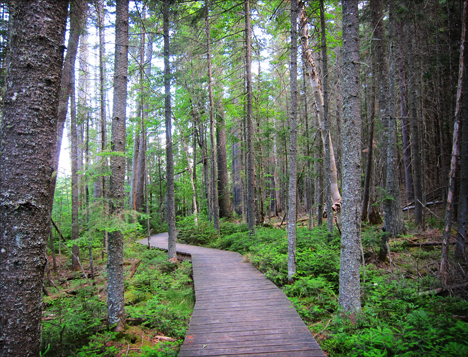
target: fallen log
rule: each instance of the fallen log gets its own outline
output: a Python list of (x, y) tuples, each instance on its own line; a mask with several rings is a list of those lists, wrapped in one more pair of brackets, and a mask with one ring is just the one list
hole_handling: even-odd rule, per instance
[(132, 265), (131, 270), (129, 275), (127, 279), (128, 280), (132, 278), (136, 272), (138, 268), (141, 263), (141, 259), (139, 259), (132, 263)]

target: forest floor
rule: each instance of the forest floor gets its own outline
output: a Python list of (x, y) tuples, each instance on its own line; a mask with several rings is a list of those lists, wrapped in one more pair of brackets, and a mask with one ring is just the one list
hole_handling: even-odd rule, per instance
[[(287, 232), (277, 228), (279, 219), (273, 219), (263, 227), (258, 227), (256, 237), (249, 240), (246, 225), (235, 221), (221, 221), (221, 235), (217, 234), (206, 219), (200, 219), (196, 226), (190, 216), (177, 221), (179, 242), (239, 252), (284, 291), (327, 355), (334, 356), (455, 356), (468, 355), (468, 289), (467, 264), (451, 260), (450, 269), (451, 282), (443, 287), (438, 278), (440, 255), (441, 229), (436, 220), (428, 219), (428, 228), (423, 233), (410, 226), (408, 234), (390, 241), (391, 260), (379, 261), (378, 254), (382, 234), (380, 226), (363, 226), (362, 243), (366, 265), (361, 272), (362, 296), (362, 311), (358, 314), (346, 315), (341, 313), (338, 306), (338, 285), (340, 238), (338, 230), (330, 235), (325, 228), (316, 227), (309, 231), (307, 227), (299, 227), (297, 241), (297, 273), (293, 284), (287, 284)], [(94, 249), (95, 278), (93, 287), (86, 255), (86, 242), (82, 241), (81, 258), (87, 280), (81, 271), (71, 271), (69, 254), (57, 256), (58, 272), (51, 272), (51, 283), (46, 283), (48, 296), (44, 296), (42, 356), (176, 356), (183, 341), (194, 305), (194, 297), (190, 261), (168, 263), (166, 253), (154, 249), (150, 250), (135, 242), (141, 237), (127, 236), (125, 246), (125, 293), (128, 328), (124, 332), (116, 333), (109, 330), (106, 323), (106, 279), (105, 262), (97, 245)], [(301, 223), (307, 226), (306, 217), (301, 217)]]
[[(125, 245), (124, 275), (127, 327), (124, 332), (114, 333), (107, 327), (106, 280), (106, 261), (100, 254), (93, 254), (95, 278), (91, 278), (90, 266), (86, 256), (87, 249), (81, 249), (81, 263), (88, 279), (84, 278), (83, 272), (71, 270), (71, 257), (67, 254), (57, 258), (58, 272), (51, 271), (51, 282), (46, 282), (43, 311), (42, 356), (78, 356), (82, 357), (141, 356), (149, 357), (164, 356), (176, 356), (184, 338), (194, 304), (194, 298), (191, 265), (190, 261), (178, 262), (174, 264), (167, 262), (167, 254), (156, 249), (149, 250), (135, 242), (135, 237), (127, 237)], [(96, 253), (101, 249), (94, 249)]]

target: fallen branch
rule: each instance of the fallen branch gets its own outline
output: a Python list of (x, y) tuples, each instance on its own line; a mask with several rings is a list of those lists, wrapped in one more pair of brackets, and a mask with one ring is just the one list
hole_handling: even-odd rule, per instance
[(155, 338), (160, 340), (174, 342), (176, 341), (176, 339), (164, 336), (155, 336)]
[(79, 257), (75, 256), (70, 250), (67, 245), (62, 242), (65, 240), (60, 230), (52, 218), (51, 217), (51, 221), (57, 232), (60, 236), (62, 241), (61, 242), (62, 244), (71, 255), (77, 260), (84, 277), (85, 277), (88, 282), (89, 286), (93, 286), (92, 285), (89, 280), (87, 275), (84, 270), (81, 264)]
[(424, 295), (433, 294), (437, 295), (443, 292), (448, 291), (459, 288), (468, 286), (468, 283), (464, 283), (464, 284), (453, 285), (427, 291), (419, 293), (419, 295)]
[(132, 278), (136, 272), (138, 268), (141, 263), (141, 259), (139, 259), (133, 263), (131, 269), (131, 271), (127, 279), (128, 280)]
[[(411, 247), (428, 246), (440, 246), (444, 243), (440, 242), (423, 242), (419, 243), (406, 243), (407, 246)], [(456, 242), (452, 241), (453, 242), (449, 242), (446, 244), (456, 244)]]

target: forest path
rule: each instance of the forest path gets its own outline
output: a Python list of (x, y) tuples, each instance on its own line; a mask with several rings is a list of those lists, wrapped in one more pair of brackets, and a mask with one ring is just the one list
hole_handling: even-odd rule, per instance
[[(267, 357), (300, 356), (324, 356), (318, 344), (284, 293), (248, 262), (243, 262), (242, 256), (238, 253), (181, 244), (177, 244), (176, 251), (181, 254), (191, 255), (192, 260), (196, 302), (187, 333), (179, 354), (180, 357), (199, 356), (263, 356)], [(167, 251), (168, 233), (162, 233), (151, 237), (150, 245)], [(147, 239), (143, 239), (139, 243), (147, 245)]]

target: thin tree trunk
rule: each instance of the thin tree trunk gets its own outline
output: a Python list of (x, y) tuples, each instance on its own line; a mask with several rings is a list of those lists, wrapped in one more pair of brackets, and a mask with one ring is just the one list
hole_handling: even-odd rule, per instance
[(415, 90), (416, 86), (414, 77), (416, 72), (414, 64), (414, 57), (412, 41), (413, 34), (411, 24), (406, 24), (407, 49), (407, 53), (409, 77), (409, 107), (411, 131), (411, 150), (413, 157), (413, 178), (414, 190), (415, 208), (414, 212), (415, 218), (415, 223), (418, 227), (422, 222), (422, 207), (421, 176), (421, 168), (419, 135), (417, 115), (417, 107), (415, 95)]
[(377, 78), (378, 100), (378, 106), (380, 113), (380, 118), (383, 124), (386, 148), (385, 149), (386, 194), (387, 198), (384, 199), (385, 216), (384, 221), (384, 229), (388, 234), (382, 235), (379, 257), (383, 261), (387, 254), (386, 240), (390, 237), (394, 237), (404, 232), (404, 225), (401, 208), (401, 201), (399, 189), (398, 170), (396, 158), (396, 126), (394, 112), (395, 99), (394, 94), (394, 72), (393, 39), (393, 13), (390, 25), (390, 57), (387, 63), (387, 43), (383, 19), (382, 1), (376, 0), (370, 2), (375, 41), (374, 42)]
[(218, 187), (217, 182), (217, 169), (216, 164), (217, 154), (217, 150), (215, 138), (216, 133), (215, 130), (214, 105), (212, 75), (211, 52), (210, 24), (209, 11), (209, 0), (205, 1), (206, 8), (205, 27), (205, 31), (207, 39), (207, 56), (208, 78), (209, 113), (210, 123), (210, 139), (211, 151), (210, 155), (211, 181), (210, 185), (211, 191), (212, 209), (213, 221), (215, 230), (219, 233), (220, 229), (219, 218)]
[(343, 45), (342, 49), (343, 61), (343, 117), (342, 150), (343, 157), (347, 157), (342, 164), (343, 186), (342, 232), (339, 286), (339, 304), (345, 312), (353, 312), (361, 309), (360, 294), (360, 223), (360, 201), (361, 173), (360, 164), (361, 118), (359, 56), (359, 39), (358, 0), (342, 0), (343, 26)]
[[(88, 250), (90, 269), (91, 275), (91, 279), (94, 280), (94, 269), (92, 249), (92, 241), (90, 233), (90, 215), (89, 192), (89, 183), (87, 178), (85, 184), (86, 211), (86, 226), (88, 238)], [(90, 142), (89, 133), (89, 116), (87, 116), (86, 121), (86, 142), (85, 147), (86, 145), (85, 152), (85, 170), (88, 171), (89, 169), (89, 140)]]
[(232, 217), (232, 211), (230, 199), (229, 182), (227, 163), (226, 140), (226, 136), (225, 115), (221, 100), (219, 100), (217, 106), (218, 108), (217, 127), (216, 131), (217, 137), (218, 171), (218, 182), (219, 204), (219, 212), (220, 218), (228, 218)]
[(242, 217), (242, 181), (241, 177), (242, 165), (242, 153), (240, 147), (241, 145), (240, 140), (232, 144), (232, 160), (233, 192), (233, 197), (234, 209), (237, 215)]
[[(307, 94), (307, 89), (305, 80), (305, 76), (303, 76), (303, 88), (304, 94), (303, 98), (304, 100), (304, 114), (306, 142), (307, 171), (305, 183), (306, 186), (305, 189), (307, 201), (307, 205), (306, 210), (309, 216), (309, 221), (308, 226), (310, 232), (313, 226), (313, 213), (312, 208), (313, 204), (312, 193), (312, 188), (311, 183), (312, 177), (310, 144), (309, 122), (308, 111)], [(305, 73), (305, 67), (303, 63), (303, 73)]]
[[(78, 0), (71, 3), (69, 16), (70, 20), (70, 34), (68, 40), (67, 49), (63, 65), (61, 80), (61, 86), (57, 119), (57, 142), (54, 148), (54, 154), (53, 169), (56, 173), (58, 170), (59, 160), (64, 126), (68, 109), (69, 98), (72, 90), (71, 85), (71, 75), (75, 68), (75, 64), (77, 53), (79, 38), (82, 32), (85, 21), (85, 14), (87, 11), (87, 6), (85, 0)], [(57, 175), (53, 175), (51, 182), (51, 194), (52, 192), (50, 203), (52, 209), (56, 184)]]
[[(320, 0), (321, 35), (322, 70), (323, 88), (323, 121), (324, 137), (330, 139), (325, 141), (325, 178), (326, 182), (327, 228), (330, 233), (333, 233), (334, 221), (334, 209), (331, 194), (331, 154), (333, 147), (331, 140), (329, 117), (328, 116), (328, 69), (327, 52), (326, 33), (324, 1)], [(336, 163), (335, 165), (335, 171), (336, 169)], [(333, 159), (334, 161), (334, 154)]]
[[(141, 81), (141, 105), (142, 109), (141, 116), (141, 135), (139, 153), (138, 166), (137, 187), (135, 207), (137, 211), (142, 212), (145, 198), (145, 187), (147, 167), (147, 159), (146, 155), (147, 149), (147, 143), (146, 120), (149, 108), (148, 101), (148, 90), (144, 84), (143, 74), (142, 72)], [(144, 77), (149, 78), (151, 74), (152, 46), (153, 45), (152, 36), (149, 36), (146, 51), (146, 59), (143, 58), (143, 52), (141, 55), (142, 67), (144, 64)], [(143, 36), (143, 45), (145, 42)], [(145, 61), (143, 65), (143, 60)]]
[[(110, 199), (110, 214), (119, 216), (124, 207), (125, 187), (125, 169), (126, 115), (128, 60), (128, 10), (129, 0), (117, 0), (116, 5), (115, 54), (114, 86), (111, 151), (116, 154), (111, 156)], [(107, 266), (108, 276), (108, 322), (117, 331), (123, 330), (125, 323), (124, 290), (123, 267), (123, 234), (120, 230), (109, 233)]]
[[(407, 199), (408, 203), (414, 199), (413, 182), (412, 175), (411, 152), (409, 129), (407, 94), (407, 84), (405, 62), (403, 50), (401, 56), (399, 71), (400, 79), (400, 88), (399, 92), (400, 96), (400, 104), (401, 126), (402, 137), (403, 153), (404, 162), (405, 184)], [(401, 34), (403, 31), (400, 31)]]
[(72, 240), (77, 240), (79, 237), (79, 223), (78, 219), (79, 209), (78, 174), (78, 149), (77, 126), (76, 96), (75, 93), (75, 72), (74, 68), (70, 78), (72, 91), (70, 97), (70, 121), (71, 153), (71, 192), (72, 236)]
[[(194, 182), (192, 166), (190, 162), (190, 156), (188, 148), (186, 141), (185, 136), (180, 126), (177, 122), (175, 115), (174, 117), (174, 121), (175, 125), (179, 127), (179, 131), (181, 135), (185, 153), (186, 155), (188, 171), (189, 171), (190, 178), (192, 190), (192, 203), (194, 211), (194, 219), (196, 225), (197, 223), (197, 219), (198, 211), (196, 197), (196, 193), (195, 182)], [(194, 165), (196, 165), (196, 163), (194, 160)]]
[(297, 19), (298, 15), (297, 0), (291, 0), (291, 57), (290, 78), (291, 100), (290, 129), (290, 149), (289, 184), (288, 231), (288, 280), (292, 282), (293, 277), (296, 272), (296, 241), (297, 201), (297, 127), (297, 96), (298, 92), (297, 83)]
[(373, 172), (373, 156), (374, 134), (375, 108), (375, 76), (372, 76), (372, 90), (370, 108), (370, 115), (369, 122), (370, 120), (369, 131), (369, 139), (367, 152), (366, 167), (362, 207), (361, 218), (362, 222), (367, 220), (370, 195), (370, 191), (371, 179)]
[(172, 115), (171, 104), (171, 88), (170, 83), (171, 79), (171, 75), (169, 58), (170, 54), (169, 31), (169, 0), (165, 0), (163, 12), (164, 32), (164, 65), (165, 105), (166, 146), (166, 158), (167, 200), (166, 210), (168, 229), (168, 259), (176, 259), (176, 243), (175, 210), (174, 183), (174, 168), (171, 126), (172, 126), (171, 119)]
[(460, 134), (460, 127), (462, 108), (462, 103), (464, 95), (466, 95), (462, 90), (467, 79), (466, 65), (468, 60), (468, 46), (466, 46), (467, 15), (468, 7), (468, 0), (465, 0), (464, 3), (462, 29), (460, 50), (459, 73), (458, 84), (453, 135), (452, 155), (449, 180), (449, 189), (447, 197), (447, 203), (445, 217), (445, 223), (443, 235), (442, 252), (440, 270), (440, 276), (443, 283), (447, 285), (447, 278), (448, 252), (450, 233), (452, 223), (453, 209), (453, 201), (455, 188), (455, 184), (457, 172), (457, 164), (460, 146), (459, 142)]
[[(463, 84), (463, 109), (460, 120), (461, 129), (460, 148), (460, 186), (459, 193), (458, 216), (457, 242), (455, 248), (455, 257), (460, 260), (464, 260), (466, 257), (465, 252), (466, 246), (467, 228), (468, 206), (468, 81), (465, 76)], [(465, 62), (466, 62), (468, 58), (464, 58)]]
[[(327, 147), (329, 154), (329, 168), (326, 167), (326, 178), (329, 174), (329, 179), (327, 180), (327, 192), (331, 192), (326, 197), (331, 197), (332, 203), (332, 212), (329, 214), (327, 209), (328, 220), (333, 221), (333, 211), (339, 212), (341, 207), (341, 195), (339, 191), (336, 164), (330, 132), (325, 130), (324, 95), (320, 84), (313, 57), (309, 44), (308, 37), (309, 39), (308, 29), (306, 24), (308, 23), (304, 6), (302, 6), (300, 11), (301, 35), (301, 44), (303, 51), (303, 56), (306, 65), (307, 71), (306, 75), (309, 79), (313, 91), (313, 95), (316, 106), (317, 114), (320, 128), (323, 133), (322, 138), (326, 157), (327, 155)], [(328, 191), (329, 186), (330, 191)]]
[[(97, 3), (97, 9), (99, 33), (99, 83), (100, 105), (100, 115), (101, 137), (101, 153), (107, 150), (107, 127), (105, 93), (105, 64), (104, 60), (105, 54), (105, 44), (104, 21), (104, 0), (99, 0)], [(101, 180), (102, 184), (103, 214), (108, 215), (107, 194), (107, 180), (104, 174), (107, 168), (108, 161), (107, 157), (101, 157), (101, 172), (102, 176)], [(104, 230), (103, 239), (103, 246), (104, 250), (107, 250), (108, 233)]]
[(253, 124), (253, 95), (252, 84), (251, 61), (251, 42), (252, 32), (250, 20), (250, 0), (244, 0), (245, 9), (244, 7), (245, 26), (246, 62), (247, 105), (246, 120), (247, 144), (247, 150), (246, 154), (247, 158), (246, 162), (247, 166), (247, 200), (246, 204), (247, 212), (247, 220), (250, 237), (255, 234), (255, 196), (254, 177), (255, 173), (254, 164), (254, 152), (253, 137), (254, 133)]
[(51, 181), (57, 136), (57, 117), (60, 93), (60, 83), (63, 61), (64, 39), (68, 2), (52, 0), (36, 1), (8, 1), (9, 23), (8, 54), (5, 68), (9, 68), (4, 82), (0, 136), (0, 292), (0, 356), (5, 357), (34, 357), (40, 354), (43, 283), (47, 242), (50, 231), (51, 199)]
[[(138, 125), (137, 125), (135, 134), (134, 135), (133, 151), (131, 172), (130, 187), (130, 199), (129, 201), (131, 210), (136, 210), (136, 189), (138, 170), (138, 160), (140, 152), (139, 153), (140, 147), (140, 129)], [(136, 114), (137, 118), (141, 113), (141, 106), (142, 105), (138, 104), (138, 108)]]
[(278, 139), (277, 130), (277, 122), (276, 117), (273, 119), (274, 131), (273, 136), (274, 134), (273, 145), (273, 157), (274, 163), (273, 174), (274, 184), (276, 207), (276, 216), (280, 217), (279, 216), (282, 211), (282, 204), (280, 190), (280, 182), (278, 176), (278, 171), (280, 167), (280, 163), (278, 159), (277, 146)]

